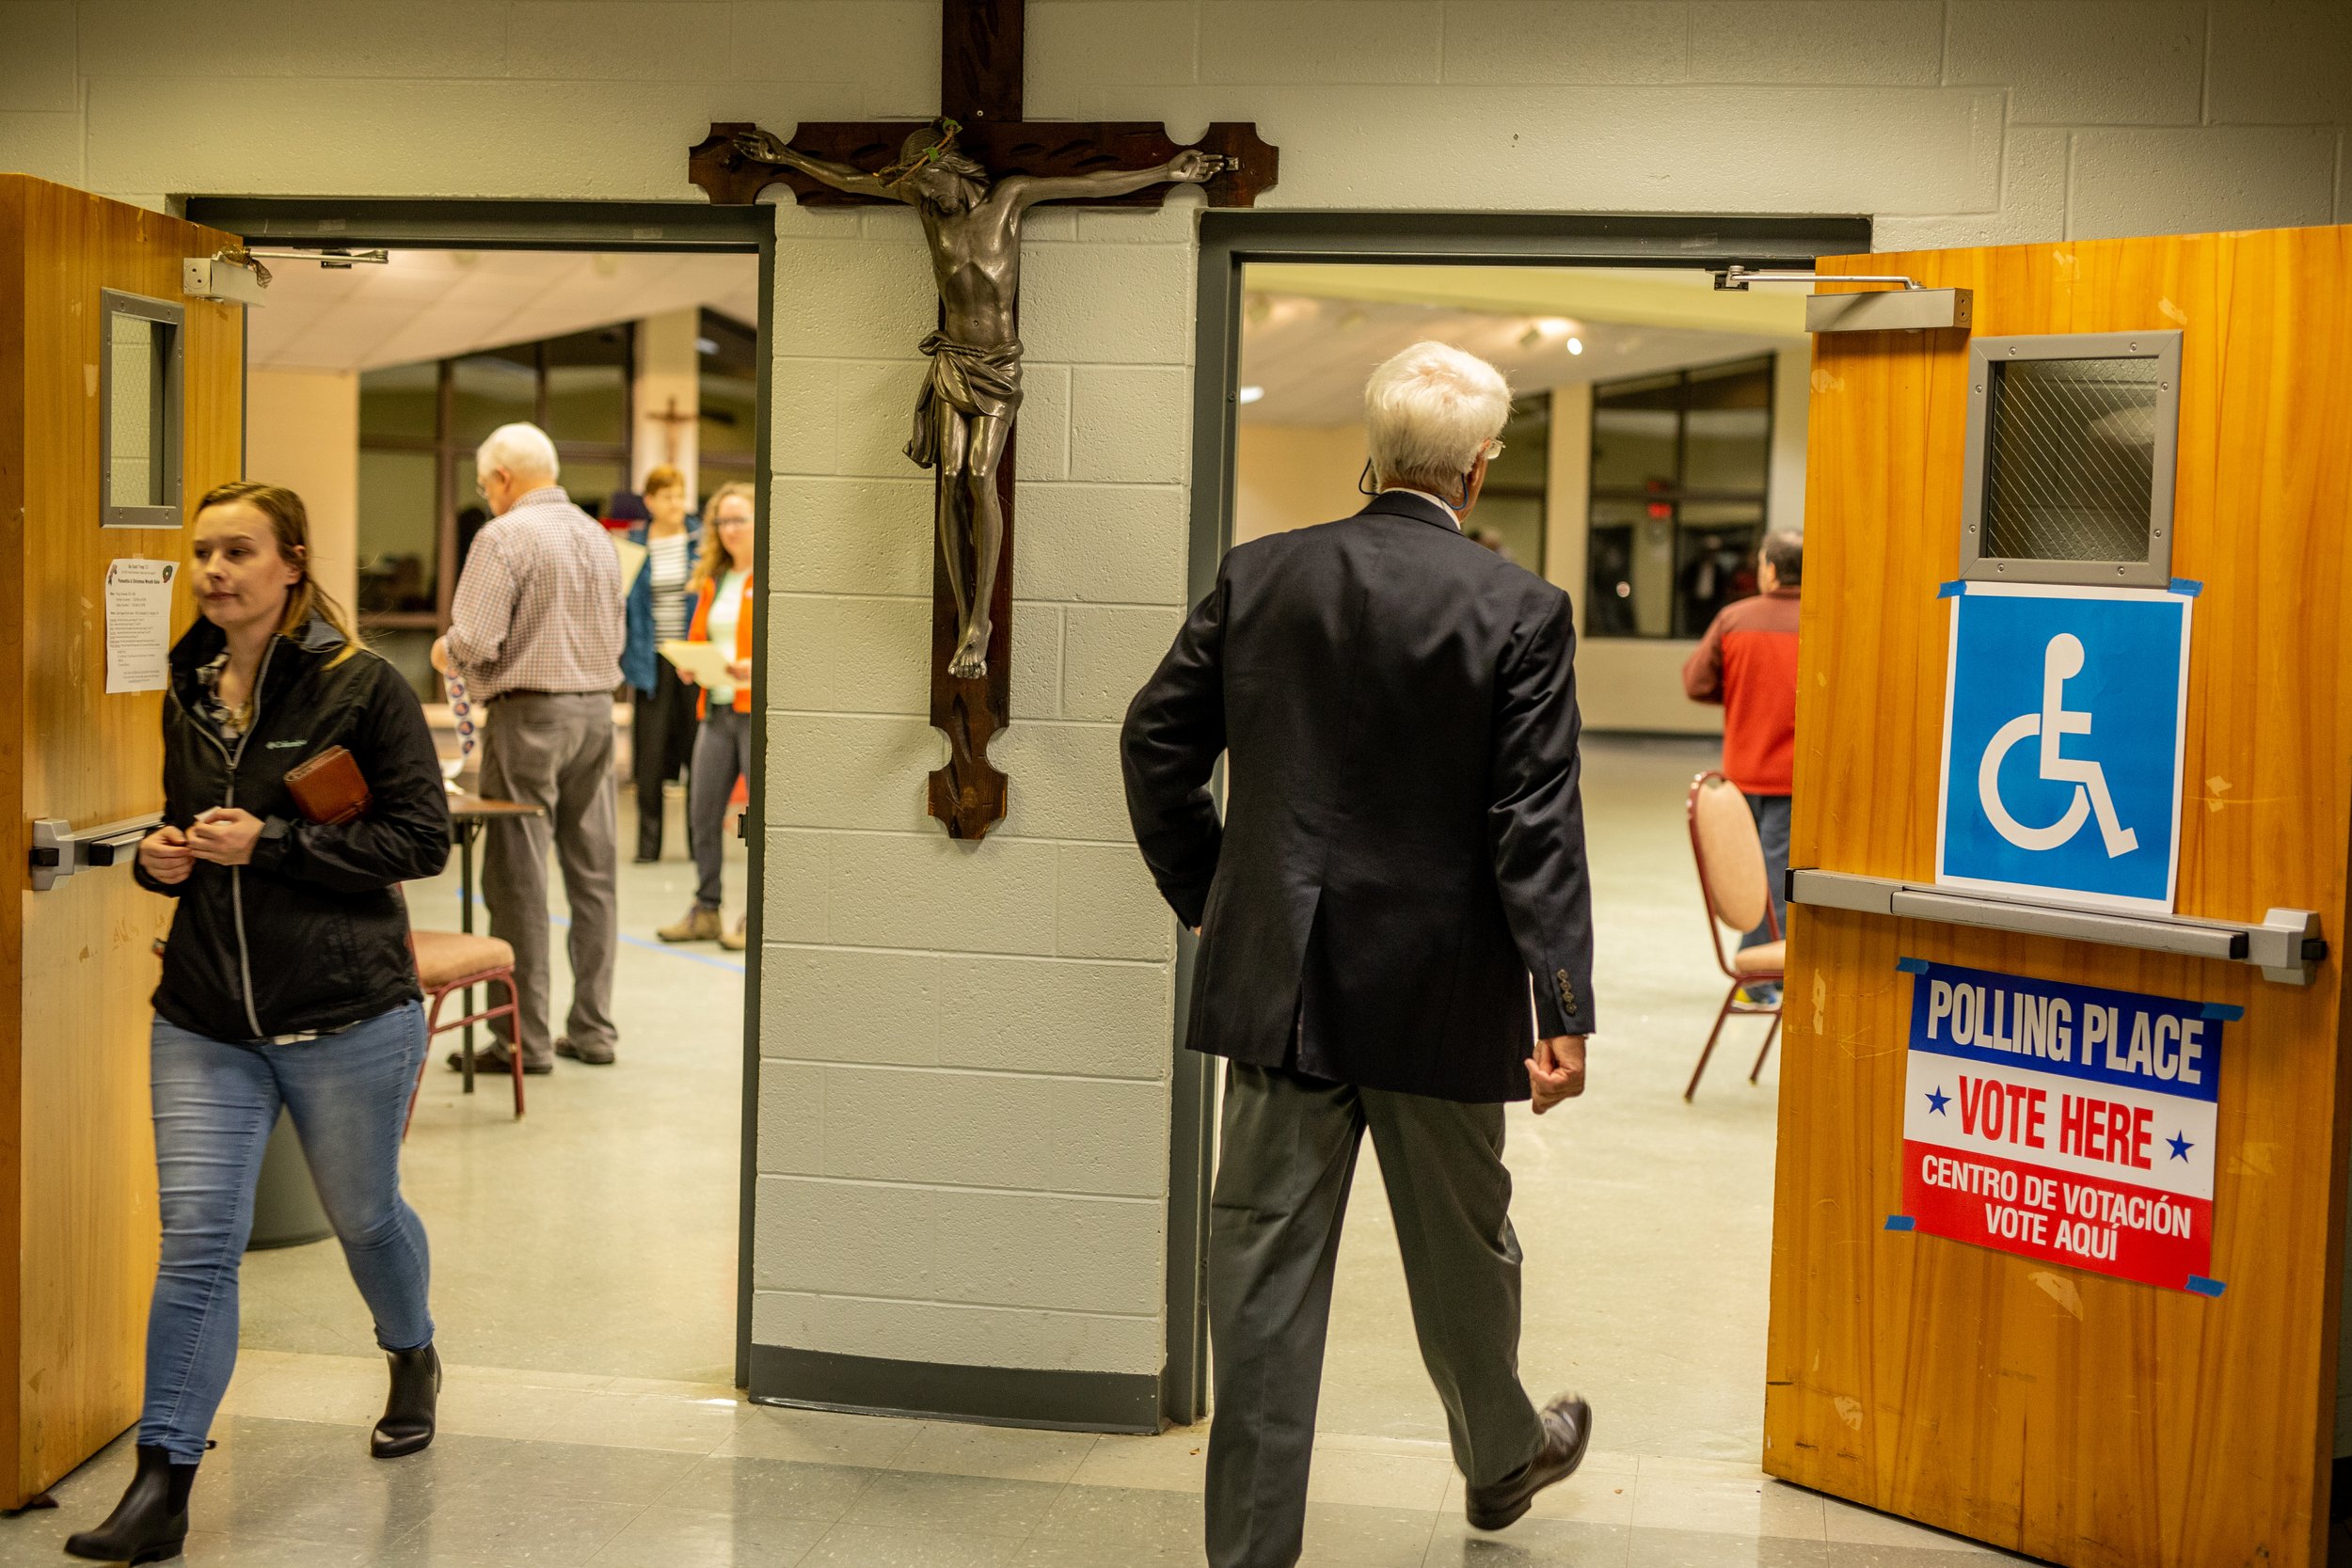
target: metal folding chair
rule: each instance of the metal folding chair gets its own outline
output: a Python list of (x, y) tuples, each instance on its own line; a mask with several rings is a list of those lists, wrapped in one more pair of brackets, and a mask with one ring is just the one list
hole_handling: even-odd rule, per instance
[[(1709, 770), (1693, 778), (1686, 805), (1692, 851), (1718, 966), (1731, 982), (1685, 1092), (1686, 1101), (1692, 1098), (1727, 1019), (1732, 1015), (1769, 1016), (1772, 1021), (1749, 1078), (1756, 1084), (1780, 1027), (1781, 1005), (1740, 1000), (1742, 988), (1784, 983), (1787, 942), (1772, 899), (1760, 839), (1747, 800), (1721, 772)], [(1767, 924), (1771, 942), (1726, 954), (1722, 940), (1724, 927), (1741, 934)]]

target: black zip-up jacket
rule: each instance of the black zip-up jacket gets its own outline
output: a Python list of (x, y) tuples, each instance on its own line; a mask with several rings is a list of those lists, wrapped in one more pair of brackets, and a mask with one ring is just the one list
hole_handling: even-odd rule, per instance
[[(166, 821), (183, 830), (207, 809), (236, 805), (264, 819), (249, 865), (230, 868), (199, 859), (180, 884), (163, 884), (136, 867), (140, 885), (179, 899), (152, 1006), (167, 1022), (217, 1039), (238, 1042), (347, 1027), (421, 997), (398, 882), (437, 876), (446, 864), (451, 840), (443, 777), (420, 703), (404, 677), (379, 656), (352, 646), (325, 620), (313, 617), (299, 632), (272, 640), (259, 676), (252, 726), (238, 742), (227, 742), (199, 715), (199, 670), (226, 646), (221, 630), (201, 618), (174, 647), (164, 719)], [(303, 819), (283, 782), (287, 771), (336, 744), (349, 750), (372, 790), (370, 810), (352, 822), (325, 827)]]

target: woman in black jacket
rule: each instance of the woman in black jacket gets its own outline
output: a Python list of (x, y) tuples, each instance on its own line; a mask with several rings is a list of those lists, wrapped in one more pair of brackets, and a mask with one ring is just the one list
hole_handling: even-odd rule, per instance
[[(307, 515), (299, 497), (282, 488), (240, 482), (211, 491), (197, 509), (193, 578), (202, 616), (173, 649), (165, 720), (165, 821), (140, 845), (135, 874), (142, 886), (179, 900), (154, 999), (151, 1071), (164, 1242), (148, 1331), (145, 1402), (134, 1481), (111, 1517), (67, 1543), (74, 1556), (138, 1563), (177, 1556), (188, 1527), (187, 1498), (214, 1415), (231, 1377), (238, 1338), (238, 1275), (264, 1147), (282, 1103), (293, 1115), (315, 1184), (390, 1361), (390, 1396), (371, 1445), (379, 1458), (415, 1452), (432, 1440), (439, 1375), (427, 1301), (427, 1238), (398, 1189), (398, 1159), (407, 1109), (428, 1043), (399, 883), (439, 873), (451, 842), (442, 774), (419, 702), (401, 674), (360, 644), (342, 610), (309, 576)], [(283, 780), (288, 770), (337, 745), (348, 749), (371, 792), (358, 818), (329, 826), (306, 820)]]

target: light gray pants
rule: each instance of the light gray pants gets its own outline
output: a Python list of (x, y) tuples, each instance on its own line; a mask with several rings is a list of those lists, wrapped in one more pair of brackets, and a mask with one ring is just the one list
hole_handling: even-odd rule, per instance
[(691, 761), (689, 811), (690, 843), (698, 871), (697, 901), (703, 907), (716, 911), (722, 907), (725, 816), (737, 781), (747, 776), (751, 764), (751, 716), (716, 704), (699, 725)]
[(567, 948), (575, 984), (567, 1031), (570, 1039), (592, 1048), (615, 1043), (611, 997), (616, 945), (616, 795), (612, 697), (604, 693), (553, 695), (522, 693), (499, 698), (489, 707), (480, 774), (482, 795), (538, 805), (545, 816), (492, 818), (485, 832), (483, 886), (493, 935), (511, 943), (515, 953), (522, 1052), (533, 1065), (553, 1059), (548, 1018), (550, 972), (547, 860), (551, 837), (571, 912)]
[(1503, 1109), (1334, 1084), (1287, 1071), (1230, 1063), (1223, 1104), (1221, 1157), (1212, 1198), (1209, 1291), (1216, 1393), (1206, 1488), (1207, 1556), (1214, 1568), (1288, 1568), (1298, 1560), (1335, 1260), (1361, 1135), (1369, 1128), (1389, 1197), (1422, 1355), (1445, 1410), (1454, 1460), (1471, 1485), (1492, 1484), (1524, 1466), (1541, 1449), (1541, 1420), (1518, 1377), (1521, 1256), (1508, 1217), (1511, 1180), (1502, 1163)]

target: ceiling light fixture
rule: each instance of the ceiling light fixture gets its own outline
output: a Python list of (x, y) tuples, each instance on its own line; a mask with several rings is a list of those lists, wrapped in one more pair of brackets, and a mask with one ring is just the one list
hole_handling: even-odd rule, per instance
[(1256, 403), (1264, 397), (1264, 389), (1262, 385), (1242, 386), (1237, 389), (1236, 398), (1238, 403), (1245, 405)]
[(1581, 356), (1584, 351), (1584, 345), (1581, 338), (1572, 336), (1566, 340), (1565, 347), (1568, 354), (1572, 356)]

